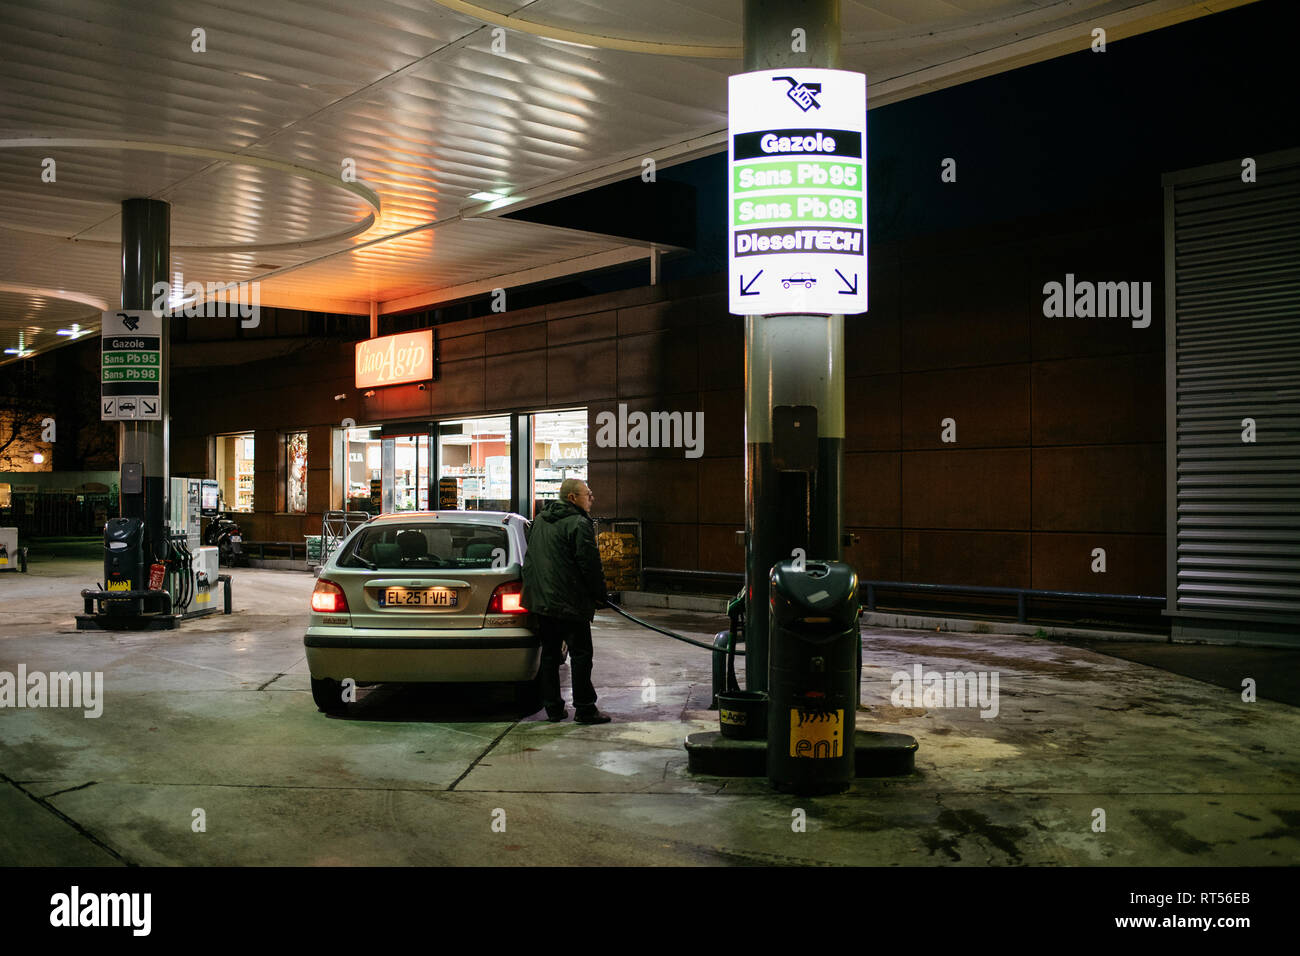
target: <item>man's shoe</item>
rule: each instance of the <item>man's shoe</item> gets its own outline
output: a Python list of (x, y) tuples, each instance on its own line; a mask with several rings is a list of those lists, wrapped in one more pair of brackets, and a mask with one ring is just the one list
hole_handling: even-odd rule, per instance
[(578, 712), (575, 717), (575, 722), (585, 724), (602, 724), (611, 722), (613, 718), (594, 709), (588, 712)]
[(567, 711), (563, 707), (556, 709), (546, 708), (548, 722), (559, 722), (564, 720), (569, 716)]

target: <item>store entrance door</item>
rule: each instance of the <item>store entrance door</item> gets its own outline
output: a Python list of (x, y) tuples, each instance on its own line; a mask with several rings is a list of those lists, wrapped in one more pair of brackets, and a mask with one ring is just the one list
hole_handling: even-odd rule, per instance
[(430, 464), (430, 436), (427, 431), (416, 434), (383, 436), (381, 450), (383, 509), (385, 513), (422, 510), (429, 510), (431, 473)]

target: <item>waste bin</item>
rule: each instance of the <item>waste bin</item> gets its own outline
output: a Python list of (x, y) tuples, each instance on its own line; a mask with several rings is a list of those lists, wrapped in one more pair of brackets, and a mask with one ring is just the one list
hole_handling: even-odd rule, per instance
[[(135, 517), (120, 517), (107, 521), (104, 531), (104, 587), (106, 591), (121, 591), (144, 590), (147, 586), (144, 570), (143, 536), (144, 526), (142, 521)], [(139, 606), (139, 600), (105, 602), (105, 609), (109, 614), (136, 613)]]
[(770, 783), (779, 791), (809, 795), (841, 792), (851, 784), (855, 768), (854, 732), (859, 671), (858, 578), (852, 567), (842, 562), (807, 560), (805, 564), (786, 559), (773, 567), (770, 576), (769, 655), (767, 766)]

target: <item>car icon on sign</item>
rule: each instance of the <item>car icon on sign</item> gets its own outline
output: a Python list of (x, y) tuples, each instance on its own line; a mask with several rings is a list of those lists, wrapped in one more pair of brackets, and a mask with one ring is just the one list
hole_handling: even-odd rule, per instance
[(135, 402), (119, 402), (118, 407), (120, 411), (134, 411), (136, 407)]
[(802, 284), (806, 288), (810, 289), (816, 284), (817, 280), (811, 273), (797, 273), (781, 281), (783, 288), (788, 289), (793, 284), (797, 285)]

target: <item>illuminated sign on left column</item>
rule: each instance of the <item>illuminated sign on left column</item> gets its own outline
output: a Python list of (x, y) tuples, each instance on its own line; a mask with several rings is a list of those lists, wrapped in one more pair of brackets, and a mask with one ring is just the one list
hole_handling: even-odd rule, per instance
[(356, 343), (355, 362), (355, 384), (358, 389), (430, 380), (433, 374), (433, 329), (410, 331)]

